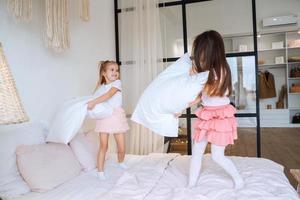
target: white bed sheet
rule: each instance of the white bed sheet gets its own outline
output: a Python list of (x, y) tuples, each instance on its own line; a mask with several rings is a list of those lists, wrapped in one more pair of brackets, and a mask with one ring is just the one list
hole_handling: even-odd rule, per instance
[(190, 156), (180, 156), (175, 158), (167, 169), (163, 177), (160, 181), (147, 197), (146, 200), (154, 199), (157, 200), (186, 200), (190, 199), (205, 200), (300, 200), (295, 190), (290, 184), (283, 171), (284, 167), (268, 159), (249, 157), (229, 157), (235, 164), (238, 170), (245, 181), (245, 187), (239, 190), (233, 189), (233, 182), (231, 178), (222, 168), (212, 161), (210, 154), (205, 154), (203, 161), (203, 168), (195, 188), (190, 189), (186, 187), (188, 179), (188, 175)]
[(88, 200), (101, 199), (110, 200), (128, 199), (165, 200), (180, 200), (189, 199), (212, 200), (299, 200), (297, 193), (289, 183), (283, 172), (283, 167), (275, 162), (265, 159), (260, 158), (238, 157), (230, 157), (236, 165), (238, 169), (245, 181), (245, 187), (240, 190), (234, 190), (232, 181), (225, 171), (213, 162), (209, 154), (204, 156), (202, 171), (196, 187), (192, 189), (186, 188), (188, 178), (189, 156), (180, 156), (177, 154), (153, 154), (148, 156), (140, 156), (128, 155), (126, 158), (129, 168), (125, 170), (120, 169), (116, 164), (115, 157), (106, 161), (106, 172), (109, 177), (107, 181), (100, 181), (92, 175), (92, 172), (85, 173), (58, 187), (51, 191), (44, 193), (30, 193), (13, 200)]
[[(43, 193), (31, 192), (25, 195), (23, 195), (17, 198), (13, 198), (12, 200), (88, 200), (101, 199), (100, 197), (110, 190), (114, 185), (117, 180), (121, 177), (124, 172), (124, 170), (117, 166), (116, 161), (116, 155), (110, 155), (106, 161), (105, 165), (106, 173), (109, 179), (103, 181), (99, 181), (99, 179), (92, 174), (96, 171), (96, 169), (88, 172), (84, 172), (77, 177), (61, 185), (50, 191)], [(134, 166), (141, 161), (144, 156), (127, 155), (126, 160), (129, 168)]]

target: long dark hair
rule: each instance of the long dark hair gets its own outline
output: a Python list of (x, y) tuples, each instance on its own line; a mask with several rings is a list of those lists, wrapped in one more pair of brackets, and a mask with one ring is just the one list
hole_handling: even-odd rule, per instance
[(224, 44), (222, 37), (219, 33), (213, 30), (211, 30), (202, 33), (196, 37), (193, 43), (192, 57), (194, 66), (196, 67), (197, 72), (209, 71), (208, 81), (204, 87), (204, 91), (210, 96), (222, 96), (227, 95), (227, 96), (231, 95), (232, 91), (231, 73), (230, 68), (226, 60)]

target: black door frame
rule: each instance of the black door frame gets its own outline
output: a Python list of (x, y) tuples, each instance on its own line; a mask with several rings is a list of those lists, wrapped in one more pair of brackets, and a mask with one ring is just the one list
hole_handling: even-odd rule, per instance
[[(260, 115), (259, 100), (258, 69), (258, 60), (257, 43), (256, 10), (256, 0), (252, 0), (252, 16), (253, 36), (254, 50), (247, 52), (227, 53), (225, 57), (235, 57), (250, 56), (254, 56), (255, 60), (255, 70), (256, 78), (255, 76), (256, 84), (256, 113), (237, 113), (235, 117), (255, 117), (257, 126), (256, 127), (256, 147), (257, 157), (261, 157), (261, 145), (260, 122)], [(182, 7), (183, 35), (184, 53), (188, 52), (187, 32), (186, 9), (187, 4), (197, 3), (207, 1), (212, 1), (210, 0), (175, 0), (171, 2), (159, 3), (159, 7), (163, 7), (176, 6), (181, 5)], [(118, 18), (118, 14), (122, 12), (122, 10), (118, 8), (118, 0), (114, 0), (114, 5), (115, 27), (115, 41), (116, 57), (116, 61), (121, 64), (119, 54), (120, 56), (119, 47), (119, 28), (118, 24), (119, 22)], [(187, 130), (188, 144), (187, 142), (188, 155), (192, 154), (191, 126), (191, 122), (192, 118), (196, 118), (195, 114), (192, 114), (190, 108), (186, 109), (186, 114), (184, 114), (179, 118), (186, 118), (187, 126)], [(169, 62), (176, 61), (179, 57), (169, 57), (163, 59), (163, 62)], [(125, 9), (130, 11), (130, 8)]]

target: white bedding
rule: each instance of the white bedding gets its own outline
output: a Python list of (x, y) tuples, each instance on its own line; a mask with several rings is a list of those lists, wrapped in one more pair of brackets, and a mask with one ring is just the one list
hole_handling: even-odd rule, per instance
[(188, 177), (188, 173), (190, 157), (188, 156), (183, 156), (177, 157), (171, 162), (164, 175), (163, 179), (159, 182), (146, 199), (148, 200), (152, 199), (161, 200), (163, 199), (174, 200), (195, 199), (200, 200), (299, 200), (298, 195), (287, 179), (283, 172), (283, 167), (273, 161), (261, 158), (237, 157), (230, 157), (237, 167), (245, 181), (245, 187), (240, 190), (234, 190), (231, 178), (226, 174), (224, 170), (212, 161), (211, 157), (208, 153), (204, 158), (203, 163), (203, 169), (201, 173), (196, 187), (192, 189), (186, 188)]
[(203, 168), (196, 188), (190, 189), (186, 188), (188, 178), (189, 156), (180, 156), (177, 154), (152, 154), (148, 156), (142, 156), (128, 155), (126, 158), (129, 168), (125, 171), (119, 168), (115, 163), (115, 158), (112, 157), (106, 161), (106, 171), (109, 179), (105, 181), (100, 181), (92, 175), (92, 171), (87, 173), (82, 174), (74, 179), (46, 193), (29, 193), (13, 200), (83, 200), (102, 199), (117, 200), (122, 199), (171, 200), (195, 199), (204, 200), (261, 200), (299, 200), (297, 193), (289, 183), (283, 172), (283, 167), (269, 160), (260, 158), (236, 157), (230, 157), (236, 165), (242, 176), (245, 180), (245, 187), (237, 191), (233, 189), (233, 184), (231, 178), (218, 166), (212, 161), (210, 155), (205, 155), (203, 162)]

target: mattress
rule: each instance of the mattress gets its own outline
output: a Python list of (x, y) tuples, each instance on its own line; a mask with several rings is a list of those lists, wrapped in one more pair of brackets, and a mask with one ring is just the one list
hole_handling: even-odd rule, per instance
[(96, 199), (115, 200), (123, 199), (138, 200), (142, 199), (149, 200), (182, 200), (186, 199), (213, 200), (231, 200), (235, 199), (240, 200), (299, 200), (298, 195), (284, 174), (282, 166), (268, 159), (248, 157), (229, 157), (235, 164), (245, 181), (245, 187), (239, 190), (233, 189), (233, 184), (232, 180), (224, 170), (212, 161), (210, 154), (206, 154), (203, 159), (203, 167), (196, 187), (190, 189), (186, 187), (188, 179), (188, 173), (190, 156), (181, 156), (178, 154), (151, 154), (146, 156), (130, 155), (126, 155), (126, 161), (129, 169), (123, 170), (116, 164), (116, 159), (113, 155), (106, 161), (105, 168), (108, 179), (104, 181), (98, 180), (93, 174), (94, 171), (84, 173), (50, 191), (43, 193), (38, 193), (32, 192), (12, 200), (92, 200)]

